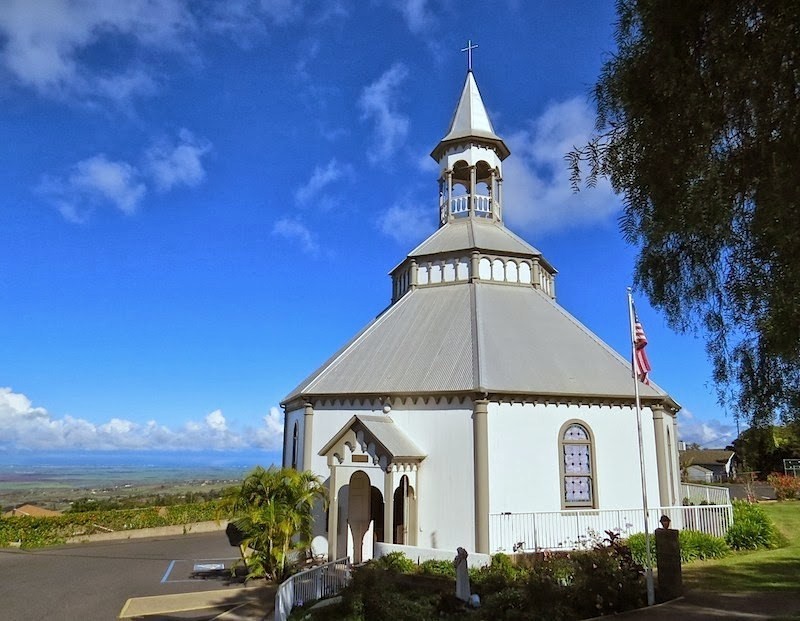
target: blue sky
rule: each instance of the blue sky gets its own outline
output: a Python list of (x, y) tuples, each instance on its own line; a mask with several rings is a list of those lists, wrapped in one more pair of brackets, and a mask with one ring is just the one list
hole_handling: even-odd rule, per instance
[[(467, 39), (475, 40), (474, 71), (494, 126), (513, 151), (504, 168), (505, 223), (542, 251), (558, 271), (557, 300), (617, 350), (628, 355), (626, 294), (636, 250), (623, 245), (616, 223), (621, 201), (605, 186), (572, 194), (562, 155), (589, 134), (594, 119), (588, 95), (603, 60), (613, 51), (613, 2), (566, 2), (393, 0), (306, 2), (298, 0), (4, 0), (0, 5), (0, 237), (0, 450), (276, 449), (281, 436), (280, 399), (388, 304), (391, 293), (387, 272), (436, 227), (437, 168), (428, 155), (445, 132), (465, 77)], [(735, 435), (734, 419), (717, 406), (701, 340), (669, 332), (660, 316), (639, 296), (636, 304), (649, 337), (652, 377), (682, 404), (681, 433), (685, 440), (721, 447)]]

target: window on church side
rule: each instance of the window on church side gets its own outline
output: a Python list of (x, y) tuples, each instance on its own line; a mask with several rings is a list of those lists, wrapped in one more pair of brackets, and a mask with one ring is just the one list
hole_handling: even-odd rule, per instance
[(292, 445), (292, 455), (291, 466), (293, 469), (297, 469), (298, 447), (298, 425), (296, 421), (293, 428)]
[(572, 423), (565, 430), (561, 439), (561, 452), (563, 460), (563, 498), (565, 507), (594, 507), (594, 475), (592, 465), (592, 442), (587, 428), (577, 423)]

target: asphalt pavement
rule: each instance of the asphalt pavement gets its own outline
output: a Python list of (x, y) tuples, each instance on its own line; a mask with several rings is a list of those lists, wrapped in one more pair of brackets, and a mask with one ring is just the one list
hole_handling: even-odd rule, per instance
[(5, 621), (103, 621), (116, 619), (128, 598), (229, 589), (232, 595), (243, 586), (241, 580), (232, 580), (228, 571), (210, 572), (204, 577), (193, 577), (194, 565), (198, 563), (222, 563), (227, 568), (238, 559), (238, 550), (230, 546), (224, 532), (216, 532), (154, 539), (115, 541), (110, 543), (73, 545), (29, 551), (0, 548), (0, 617)]

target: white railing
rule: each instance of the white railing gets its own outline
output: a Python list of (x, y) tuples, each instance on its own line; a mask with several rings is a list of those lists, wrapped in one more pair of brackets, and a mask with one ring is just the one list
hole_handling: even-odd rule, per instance
[(350, 558), (346, 557), (298, 573), (286, 580), (278, 587), (275, 598), (275, 604), (274, 617), (275, 621), (286, 621), (295, 606), (301, 606), (306, 603), (335, 595), (348, 584), (350, 577)]
[(731, 504), (729, 490), (727, 487), (713, 486), (685, 483), (681, 483), (681, 499), (688, 499), (690, 504), (697, 504), (702, 503), (714, 505), (727, 505)]
[[(453, 196), (450, 201), (450, 214), (454, 216), (468, 213), (470, 197), (469, 195)], [(493, 201), (490, 196), (476, 194), (474, 197), (474, 208), (475, 212), (484, 215), (492, 213)]]
[[(500, 513), (490, 514), (490, 549), (494, 552), (509, 552), (536, 550), (568, 550), (590, 547), (597, 540), (606, 536), (604, 531), (611, 531), (624, 536), (644, 531), (644, 511), (640, 509), (620, 509), (616, 510), (578, 510), (554, 512), (516, 513)], [(652, 507), (648, 510), (648, 527), (650, 532), (659, 527), (659, 518), (666, 514), (672, 521), (671, 528), (679, 529), (696, 530), (720, 537), (724, 536), (732, 521), (732, 507), (728, 505), (704, 505), (696, 506)]]

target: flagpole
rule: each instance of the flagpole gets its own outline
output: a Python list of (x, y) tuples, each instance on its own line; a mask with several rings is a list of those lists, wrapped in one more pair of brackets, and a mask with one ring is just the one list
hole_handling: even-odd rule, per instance
[(645, 548), (645, 571), (648, 607), (655, 603), (652, 562), (650, 550), (650, 540), (646, 478), (641, 415), (641, 407), (639, 387), (639, 371), (636, 359), (636, 350), (635, 321), (633, 305), (632, 291), (630, 287), (627, 288), (631, 350), (631, 362), (633, 374), (638, 441), (640, 465), (641, 484), (644, 520)]

